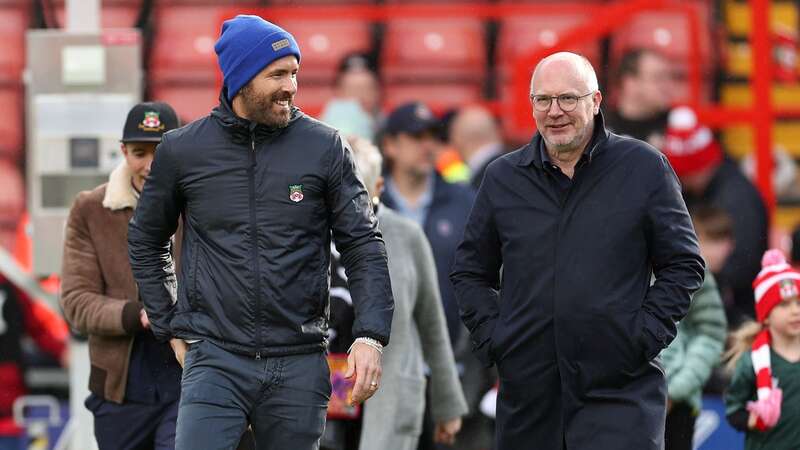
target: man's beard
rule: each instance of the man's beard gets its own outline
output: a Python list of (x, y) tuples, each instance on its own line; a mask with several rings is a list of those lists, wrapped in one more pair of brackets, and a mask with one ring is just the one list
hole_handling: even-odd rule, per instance
[(275, 101), (288, 100), (290, 108), (292, 105), (292, 96), (284, 92), (279, 92), (272, 95), (259, 95), (253, 91), (251, 83), (242, 88), (239, 94), (242, 98), (244, 106), (250, 120), (264, 125), (270, 128), (283, 128), (287, 126), (290, 119), (291, 113), (275, 113), (271, 110)]

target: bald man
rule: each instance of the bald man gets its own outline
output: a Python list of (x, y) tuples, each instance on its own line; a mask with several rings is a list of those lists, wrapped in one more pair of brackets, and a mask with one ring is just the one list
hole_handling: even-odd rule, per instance
[(500, 379), (496, 434), (497, 449), (578, 450), (661, 450), (664, 445), (666, 390), (663, 369), (656, 356), (675, 336), (677, 323), (688, 311), (692, 293), (702, 285), (704, 268), (695, 235), (673, 171), (663, 155), (644, 142), (608, 133), (600, 109), (602, 97), (594, 70), (586, 59), (573, 53), (556, 53), (540, 61), (531, 79), (530, 100), (538, 131), (529, 144), (490, 163), (459, 247), (451, 276), (463, 320), (469, 329), (475, 354), (488, 366), (496, 363)]
[(497, 123), (489, 110), (480, 105), (463, 107), (456, 115), (451, 122), (449, 136), (451, 146), (457, 150), (470, 169), (470, 184), (477, 189), (480, 185), (488, 165), (503, 153), (503, 144)]

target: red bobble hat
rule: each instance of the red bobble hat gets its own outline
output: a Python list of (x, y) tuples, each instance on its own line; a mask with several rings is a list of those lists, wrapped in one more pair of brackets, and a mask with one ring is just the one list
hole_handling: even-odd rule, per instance
[(695, 112), (687, 106), (681, 106), (673, 109), (669, 115), (663, 151), (667, 156), (674, 170), (679, 177), (693, 174), (709, 167), (717, 165), (722, 159), (723, 154), (710, 129), (699, 124)]

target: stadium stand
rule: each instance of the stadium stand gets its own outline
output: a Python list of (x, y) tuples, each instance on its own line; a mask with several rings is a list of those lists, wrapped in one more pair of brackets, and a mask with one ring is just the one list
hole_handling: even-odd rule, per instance
[(281, 20), (281, 25), (295, 37), (302, 52), (302, 75), (305, 82), (327, 84), (333, 83), (341, 59), (349, 53), (358, 52), (369, 52), (372, 48), (372, 40), (371, 23), (357, 19), (344, 20), (338, 19), (320, 19), (318, 20)]
[(478, 84), (484, 82), (486, 70), (485, 24), (479, 19), (450, 17), (445, 19), (392, 19), (387, 22), (381, 57), (381, 72), (386, 83), (409, 82), (472, 82)]

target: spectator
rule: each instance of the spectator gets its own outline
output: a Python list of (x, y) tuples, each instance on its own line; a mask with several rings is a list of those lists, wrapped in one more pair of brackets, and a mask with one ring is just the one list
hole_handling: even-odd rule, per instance
[(367, 114), (371, 116), (376, 124), (381, 120), (382, 94), (381, 87), (374, 58), (370, 55), (365, 53), (353, 53), (343, 58), (340, 63), (335, 83), (335, 97), (341, 99), (356, 99)]
[(727, 307), (729, 325), (736, 326), (747, 318), (754, 318), (753, 293), (749, 280), (754, 279), (759, 270), (759, 256), (766, 250), (768, 236), (766, 208), (758, 192), (742, 173), (736, 163), (724, 156), (710, 130), (699, 123), (693, 110), (687, 107), (679, 107), (671, 110), (665, 144), (662, 150), (668, 157), (683, 186), (683, 192), (688, 206), (692, 208), (699, 204), (708, 204), (724, 210), (733, 221), (733, 248), (730, 256), (715, 275), (723, 293), (730, 290), (732, 297), (731, 306)]
[(435, 170), (433, 160), (437, 148), (441, 145), (435, 137), (435, 130), (439, 123), (428, 108), (422, 103), (414, 102), (397, 107), (387, 118), (382, 140), (383, 152), (387, 160), (386, 188), (381, 197), (383, 204), (415, 222), (422, 227), (432, 247), (438, 276), (438, 283), (449, 331), (450, 343), (457, 342), (461, 328), (457, 306), (451, 285), (447, 277), (461, 235), (474, 198), (472, 191), (466, 186), (447, 183)]
[(379, 203), (378, 199), (384, 183), (381, 175), (381, 156), (377, 149), (365, 140), (357, 138), (352, 140), (355, 161), (374, 203), (386, 245), (389, 259), (389, 270), (393, 283), (395, 306), (392, 327), (392, 345), (386, 348), (383, 357), (383, 383), (396, 388), (380, 391), (365, 404), (360, 446), (362, 450), (381, 449), (416, 450), (422, 428), (425, 393), (425, 367), (429, 368), (431, 389), (430, 406), (436, 427), (434, 441), (451, 445), (461, 426), (461, 417), (468, 412), (457, 374), (440, 297), (435, 264), (431, 248), (420, 226)]
[(796, 449), (800, 439), (800, 273), (787, 264), (782, 253), (774, 249), (764, 253), (763, 268), (753, 283), (757, 322), (750, 321), (744, 324), (733, 334), (732, 347), (727, 354), (729, 359), (728, 368), (734, 370), (732, 382), (725, 397), (727, 421), (736, 429), (745, 432), (745, 450), (783, 450)]
[(350, 136), (354, 135), (362, 137), (371, 141), (374, 139), (375, 126), (374, 119), (368, 114), (364, 110), (359, 102), (354, 99), (346, 99), (334, 98), (328, 102), (320, 116), (320, 119), (338, 130), (343, 136)]
[[(710, 272), (706, 272), (704, 283), (700, 289), (695, 293), (688, 314), (679, 322), (676, 338), (661, 354), (667, 380), (668, 402), (665, 435), (665, 450), (692, 450), (695, 421), (701, 410), (702, 393), (704, 386), (711, 376), (713, 369), (717, 364), (724, 348), (727, 331), (726, 316), (714, 278)], [(702, 253), (705, 248), (702, 236), (698, 235)]]
[(480, 106), (468, 106), (458, 111), (451, 123), (449, 135), (450, 143), (460, 154), (469, 167), (471, 175), (470, 183), (475, 189), (479, 187), (489, 163), (504, 153), (503, 144), (500, 131), (494, 118), (488, 110)]
[(727, 262), (734, 246), (733, 224), (731, 218), (724, 209), (709, 205), (700, 204), (693, 207), (690, 212), (704, 259), (706, 261), (707, 269), (713, 273), (720, 273)]
[(156, 147), (165, 132), (178, 127), (178, 119), (173, 109), (165, 103), (140, 103), (129, 111), (123, 130), (121, 150), (125, 160), (110, 174), (108, 183), (79, 194), (69, 214), (64, 245), (62, 272), (63, 278), (61, 304), (68, 322), (78, 331), (88, 336), (91, 367), (88, 383), (91, 393), (84, 404), (94, 414), (96, 438), (100, 449), (174, 448), (180, 388), (181, 369), (169, 345), (157, 341), (151, 330), (148, 316), (141, 304), (128, 260), (127, 234), (129, 221), (137, 208), (139, 196), (149, 175)]
[(38, 348), (65, 366), (67, 353), (66, 348), (68, 333), (66, 324), (60, 316), (44, 304), (29, 297), (0, 274), (0, 448), (18, 448), (19, 438), (25, 433), (15, 422), (12, 415), (12, 408), (16, 399), (26, 394), (25, 376), (26, 364), (23, 350), (22, 341), (25, 336), (32, 338)]
[(663, 143), (669, 109), (673, 101), (672, 94), (674, 90), (673, 81), (673, 69), (669, 61), (658, 52), (647, 49), (633, 49), (623, 55), (617, 68), (614, 88), (616, 99), (615, 107), (609, 110), (607, 116), (607, 126), (610, 131), (642, 140), (660, 149)]
[(470, 170), (468, 165), (464, 161), (460, 153), (450, 143), (449, 133), (452, 120), (458, 112), (458, 109), (451, 109), (442, 113), (439, 117), (439, 125), (436, 130), (435, 136), (442, 145), (437, 146), (437, 150), (434, 154), (434, 163), (436, 170), (444, 180), (450, 183), (456, 183), (467, 184), (470, 180)]

